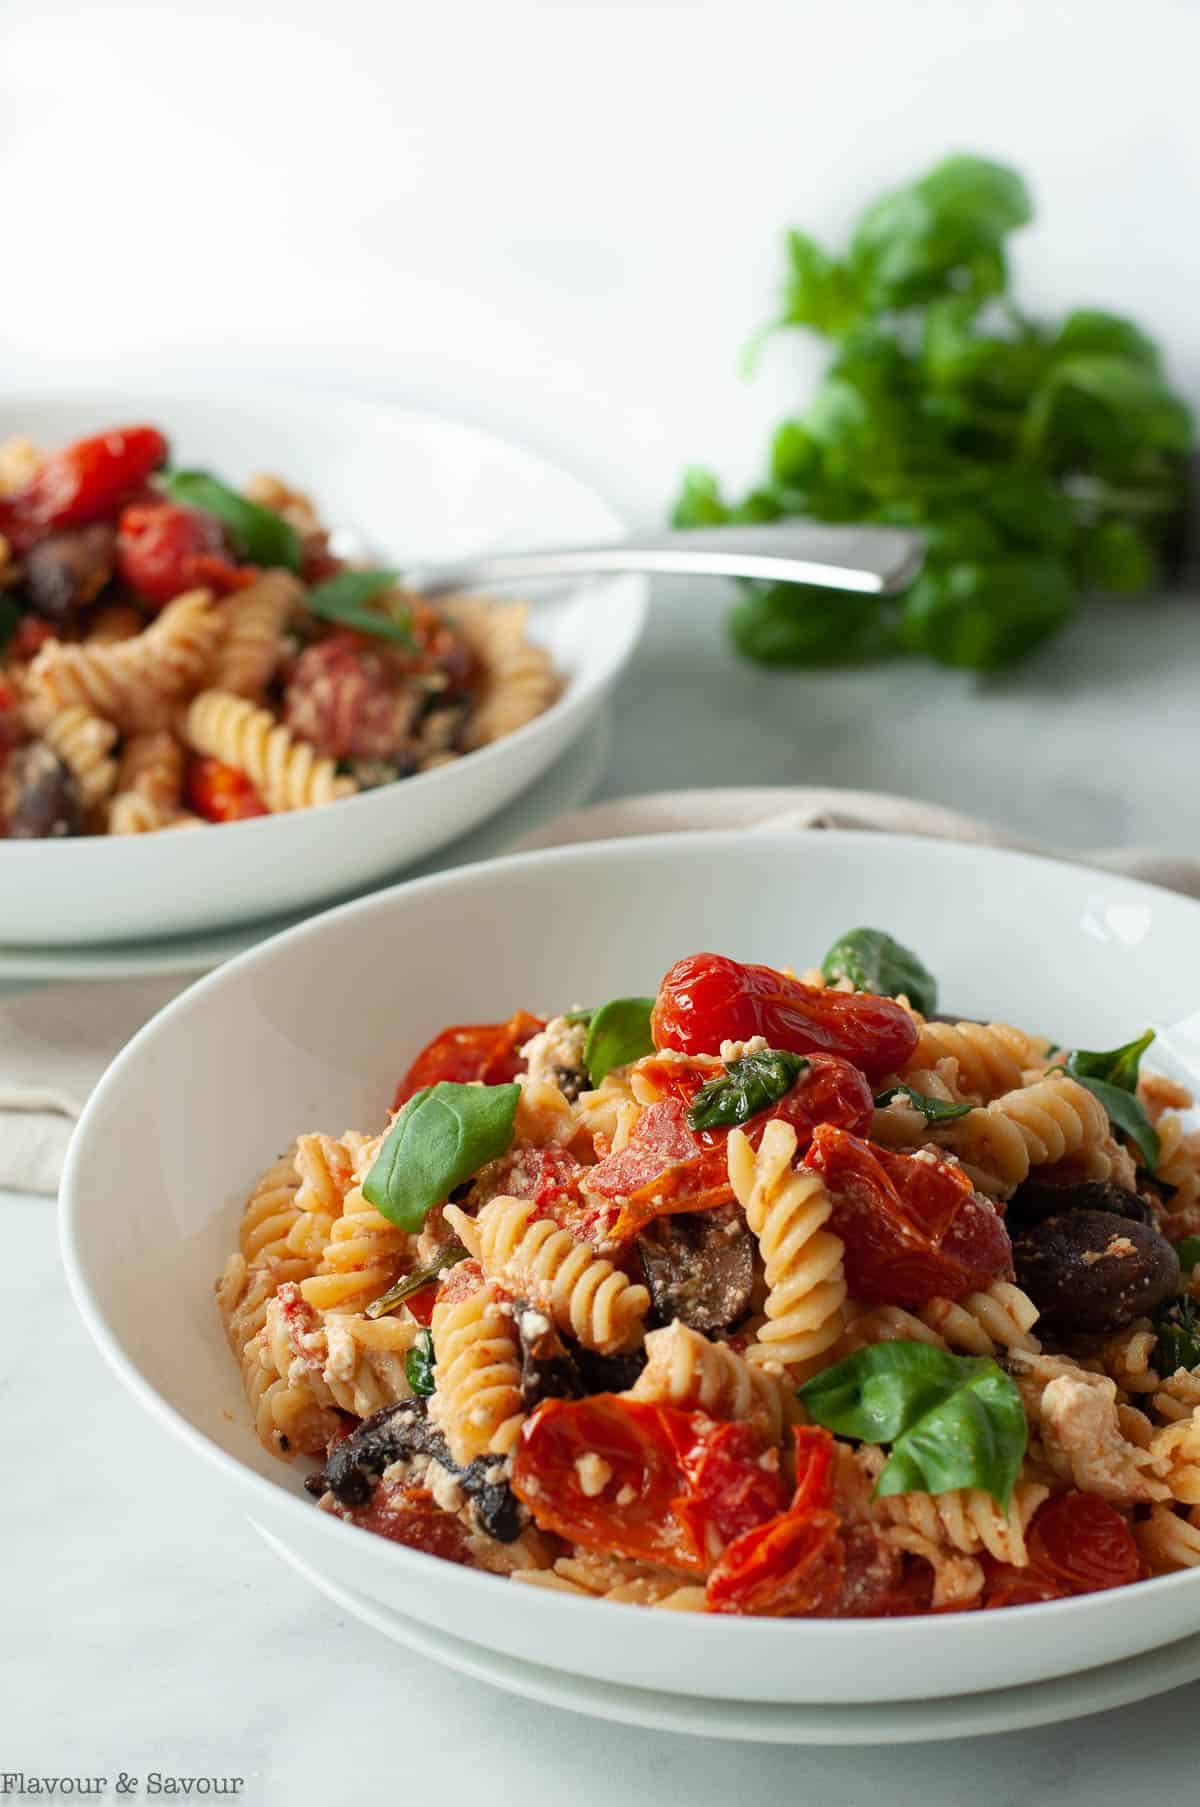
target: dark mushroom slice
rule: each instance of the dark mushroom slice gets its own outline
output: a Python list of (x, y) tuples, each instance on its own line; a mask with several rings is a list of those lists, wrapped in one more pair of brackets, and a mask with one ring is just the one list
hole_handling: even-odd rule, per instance
[(575, 1103), (582, 1092), (589, 1088), (590, 1082), (585, 1071), (581, 1068), (570, 1066), (555, 1065), (552, 1069), (555, 1084), (569, 1103)]
[(665, 1325), (677, 1318), (695, 1330), (706, 1333), (732, 1327), (749, 1312), (754, 1276), (755, 1240), (736, 1209), (728, 1208), (701, 1213), (684, 1213), (661, 1216), (637, 1238), (637, 1250), (652, 1299), (652, 1314), (656, 1324)]
[(44, 741), (36, 740), (12, 753), (5, 763), (0, 781), (0, 820), (9, 839), (63, 838), (79, 834), (83, 826), (83, 803), (77, 782), (67, 766)]
[(1108, 1180), (1054, 1185), (1048, 1179), (1031, 1177), (1021, 1184), (1008, 1202), (1006, 1216), (1010, 1229), (1039, 1223), (1050, 1217), (1077, 1210), (1101, 1211), (1151, 1225), (1155, 1222), (1152, 1207), (1140, 1194)]
[(1013, 1258), (1017, 1282), (1037, 1305), (1043, 1326), (1059, 1335), (1103, 1333), (1123, 1328), (1138, 1318), (1149, 1315), (1180, 1288), (1180, 1267), (1176, 1250), (1154, 1228), (1133, 1219), (1104, 1211), (1080, 1209), (1058, 1215), (1019, 1231), (1013, 1240)]
[(110, 524), (97, 524), (56, 532), (35, 543), (24, 559), (24, 592), (30, 609), (42, 618), (58, 626), (72, 625), (85, 607), (96, 599), (113, 576), (116, 554), (116, 531)]
[(643, 1350), (623, 1355), (602, 1355), (562, 1336), (546, 1314), (525, 1302), (518, 1302), (513, 1311), (522, 1353), (521, 1391), (523, 1404), (528, 1411), (546, 1398), (578, 1398), (600, 1392), (622, 1392), (631, 1388), (647, 1362)]
[(504, 1479), (494, 1479), (498, 1465), (496, 1457), (481, 1456), (466, 1467), (455, 1463), (440, 1432), (428, 1420), (426, 1400), (415, 1397), (374, 1413), (332, 1450), (322, 1471), (305, 1479), (306, 1490), (318, 1497), (329, 1491), (343, 1504), (354, 1507), (366, 1504), (385, 1469), (392, 1463), (421, 1453), (430, 1456), (453, 1475), (470, 1501), (480, 1529), (500, 1543), (514, 1542), (525, 1521), (521, 1507)]

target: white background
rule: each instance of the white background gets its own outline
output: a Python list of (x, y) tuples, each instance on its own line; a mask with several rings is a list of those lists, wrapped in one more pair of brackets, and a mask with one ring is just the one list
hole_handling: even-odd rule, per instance
[[(1040, 222), (1019, 241), (1021, 292), (1035, 308), (1102, 303), (1136, 315), (1168, 345), (1176, 382), (1200, 404), (1200, 11), (1168, 0), (959, 0), (824, 4), (421, 4), (0, 0), (0, 380), (8, 390), (177, 376), (235, 385), (239, 376), (358, 388), (457, 409), (560, 451), (646, 521), (660, 517), (685, 462), (710, 461), (740, 481), (752, 475), (771, 422), (803, 396), (816, 354), (799, 340), (773, 347), (754, 386), (737, 378), (738, 349), (771, 309), (786, 223), (837, 236), (866, 197), (956, 147), (1012, 158), (1034, 183)], [(0, 1436), (20, 1423), (20, 1489), (0, 1489), (4, 1562), (23, 1585), (0, 1638), (0, 1769), (168, 1768), (249, 1776), (248, 1803), (416, 1798), (597, 1804), (642, 1799), (805, 1803), (1116, 1802), (1184, 1794), (1195, 1692), (1063, 1731), (896, 1753), (754, 1751), (588, 1725), (426, 1669), (305, 1593), (114, 1391), (64, 1300), (46, 1201), (5, 1200), (0, 1211), (23, 1238), (3, 1321), (26, 1326), (0, 1365)], [(1195, 608), (1180, 603), (1121, 618), (1119, 650), (1081, 623), (1021, 675), (977, 693), (961, 678), (907, 670), (889, 680), (890, 721), (873, 674), (780, 679), (732, 663), (707, 616), (691, 644), (683, 607), (660, 611), (618, 708), (618, 751), (608, 788), (797, 778), (910, 789), (1071, 844), (1147, 837), (1196, 847)], [(397, 497), (397, 549), (420, 539)], [(676, 715), (652, 742), (664, 698)]]
[(1137, 314), (1170, 346), (1176, 379), (1200, 401), (1200, 133), (1197, 128), (1200, 10), (1179, 0), (851, 0), (763, 4), (763, 0), (575, 0), (575, 4), (462, 4), (457, 0), (259, 0), (5, 0), (0, 83), (5, 269), (0, 305), (0, 376), (12, 385), (146, 370), (281, 375), (451, 402), (565, 448), (649, 518), (662, 508), (684, 463), (703, 460), (745, 477), (760, 458), (768, 425), (798, 399), (816, 353), (797, 338), (774, 347), (756, 384), (738, 379), (737, 352), (773, 308), (788, 223), (837, 237), (864, 200), (955, 148), (1013, 159), (1035, 187), (1039, 221), (1017, 241), (1022, 291), (1037, 308), (1102, 303)]

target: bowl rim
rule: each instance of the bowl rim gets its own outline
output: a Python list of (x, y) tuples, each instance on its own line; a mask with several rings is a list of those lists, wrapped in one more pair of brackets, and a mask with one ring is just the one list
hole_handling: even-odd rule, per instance
[[(622, 585), (627, 622), (600, 666), (577, 682), (569, 678), (550, 706), (516, 730), (445, 765), (337, 800), (338, 808), (355, 808), (365, 824), (367, 804), (383, 815), (378, 799), (385, 796), (394, 804), (400, 785), (406, 798), (425, 798), (425, 807), (436, 808), (437, 792), (455, 784), (461, 767), (478, 772), (481, 763), (504, 747), (524, 745), (540, 731), (591, 707), (628, 662), (644, 631), (649, 602), (649, 578), (636, 572), (601, 581)], [(527, 459), (573, 484), (607, 520), (605, 531), (624, 534), (631, 525), (603, 490), (560, 457), (529, 441), (450, 411), (369, 396), (350, 390), (261, 384), (230, 386), (230, 392), (250, 410), (259, 407), (318, 409), (370, 415), (381, 421), (404, 420), (462, 432)], [(156, 837), (88, 835), (23, 841), (0, 837), (0, 862), (15, 858), (99, 861), (116, 841), (128, 847), (157, 843)], [(44, 406), (99, 407), (122, 396), (120, 388), (102, 386), (42, 390), (36, 393), (6, 394), (0, 402), (0, 433), (4, 418)], [(139, 388), (149, 402), (168, 410), (173, 405), (216, 408), (222, 391), (149, 380)], [(308, 812), (286, 811), (209, 826), (238, 830), (246, 844), (251, 833), (263, 837), (264, 845), (284, 832), (279, 825)], [(498, 600), (521, 600), (520, 595), (502, 588)]]
[[(349, 924), (356, 915), (393, 908), (399, 898), (488, 883), (496, 873), (602, 862), (615, 850), (637, 848), (651, 858), (666, 859), (683, 851), (733, 853), (745, 847), (746, 830), (710, 830), (615, 838), (519, 853), (411, 880), (319, 913), (244, 952), (193, 983), (141, 1027), (112, 1062), (87, 1101), (69, 1142), (59, 1194), (58, 1224), (61, 1255), (71, 1297), (101, 1355), (140, 1405), (212, 1468), (245, 1489), (248, 1498), (307, 1527), (316, 1539), (370, 1536), (254, 1470), (199, 1429), (144, 1377), (93, 1299), (76, 1241), (88, 1191), (80, 1175), (91, 1129), (148, 1047), (188, 1012), (197, 996), (239, 980), (256, 965), (338, 922)], [(1084, 862), (1045, 854), (869, 830), (827, 830), (818, 834), (755, 830), (754, 842), (788, 859), (802, 850), (820, 860), (844, 847), (919, 857), (936, 848), (937, 856), (966, 867), (1061, 868), (1099, 882), (1132, 900), (1148, 899), (1200, 924), (1200, 901), (1122, 874), (1099, 873)], [(777, 1643), (781, 1655), (799, 1635), (856, 1644), (864, 1638), (886, 1644), (901, 1626), (908, 1650), (945, 1638), (970, 1641), (977, 1615), (968, 1612), (851, 1619), (776, 1619), (717, 1614), (688, 1615), (708, 1624), (720, 1622), (723, 1632), (700, 1631), (702, 1638)], [(392, 1565), (395, 1574), (432, 1573), (425, 1565), (436, 1564), (440, 1585), (466, 1593), (507, 1578), (467, 1568), (375, 1535), (375, 1560)], [(1120, 1588), (1003, 1609), (1006, 1624), (1017, 1614), (1024, 1625), (1042, 1624), (1049, 1613), (1079, 1625), (1106, 1616), (1125, 1591)], [(641, 1607), (535, 1589), (546, 1610), (564, 1616), (593, 1614), (598, 1607), (644, 1616)], [(1160, 1596), (1200, 1582), (1200, 1570), (1183, 1570), (1138, 1581), (1139, 1597)]]

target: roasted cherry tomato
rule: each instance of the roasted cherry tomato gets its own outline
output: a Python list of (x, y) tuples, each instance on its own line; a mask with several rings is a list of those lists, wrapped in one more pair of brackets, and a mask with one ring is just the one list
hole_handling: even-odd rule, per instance
[(1004, 1223), (990, 1203), (976, 1194), (960, 1167), (944, 1159), (899, 1154), (869, 1143), (834, 1126), (821, 1125), (817, 1128), (805, 1163), (823, 1176), (835, 1205), (830, 1225), (845, 1245), (845, 1277), (855, 1299), (917, 1307), (934, 1297), (957, 1298), (1012, 1274), (1012, 1248)]
[(470, 1566), (472, 1561), (468, 1533), (458, 1519), (437, 1506), (429, 1492), (421, 1486), (396, 1484), (380, 1480), (365, 1505), (338, 1512), (359, 1527), (409, 1547), (449, 1561)]
[(524, 1011), (518, 1011), (504, 1023), (451, 1026), (441, 1031), (420, 1052), (397, 1087), (392, 1109), (397, 1109), (418, 1091), (440, 1082), (501, 1084), (512, 1081), (523, 1068), (519, 1047), (545, 1027), (544, 1021)]
[(708, 1578), (706, 1594), (709, 1611), (765, 1616), (796, 1616), (832, 1613), (842, 1597), (845, 1555), (838, 1514), (832, 1510), (834, 1443), (829, 1431), (807, 1427), (796, 1429), (797, 1485), (789, 1508), (745, 1531), (724, 1550)]
[(687, 1053), (715, 1052), (724, 1040), (745, 1041), (761, 1034), (772, 1048), (803, 1054), (822, 1052), (841, 1056), (873, 1079), (902, 1068), (916, 1046), (919, 1031), (908, 1011), (888, 998), (811, 988), (769, 967), (745, 964), (714, 954), (697, 954), (676, 962), (661, 982), (650, 1025), (656, 1047)]
[(50, 623), (32, 614), (26, 614), (21, 618), (5, 649), (9, 658), (15, 662), (29, 663), (47, 642), (61, 637), (58, 630)]
[(577, 1400), (552, 1399), (542, 1404), (526, 1422), (513, 1463), (512, 1486), (538, 1524), (588, 1548), (704, 1573), (728, 1528), (775, 1515), (783, 1503), (783, 1487), (777, 1473), (759, 1466), (760, 1444), (748, 1426), (720, 1424), (705, 1415), (642, 1402), (610, 1393)]
[(195, 756), (189, 763), (185, 787), (188, 804), (193, 811), (209, 822), (225, 823), (269, 814), (261, 796), (249, 779), (234, 767), (208, 756)]
[(652, 1218), (674, 1212), (696, 1212), (727, 1203), (734, 1197), (728, 1178), (724, 1140), (705, 1147), (686, 1122), (687, 1104), (677, 1096), (649, 1105), (640, 1113), (630, 1143), (585, 1172), (580, 1180), (587, 1196), (611, 1200), (621, 1207), (610, 1232), (618, 1241), (633, 1237)]
[(1034, 1517), (1026, 1540), (1031, 1567), (1040, 1576), (1057, 1582), (1071, 1595), (1121, 1586), (1142, 1578), (1144, 1570), (1134, 1537), (1127, 1522), (1111, 1504), (1095, 1494), (1072, 1492), (1043, 1503)]
[(241, 586), (244, 574), (231, 560), (224, 525), (214, 516), (184, 505), (162, 501), (128, 506), (121, 513), (118, 529), (117, 561), (120, 578), (142, 602), (155, 610), (198, 583), (223, 591)]
[(166, 462), (168, 448), (164, 436), (151, 426), (121, 428), (76, 442), (46, 457), (25, 489), (0, 504), (0, 529), (18, 550), (25, 550), (48, 528), (85, 524), (111, 515), (144, 484), (147, 477)]
[[(642, 1111), (627, 1147), (586, 1171), (581, 1180), (587, 1194), (622, 1201), (622, 1210), (610, 1232), (619, 1241), (635, 1235), (649, 1221), (658, 1215), (709, 1209), (732, 1199), (726, 1164), (727, 1128), (692, 1131), (686, 1114), (700, 1086), (723, 1071), (720, 1061), (694, 1056), (685, 1061), (649, 1058), (638, 1063), (638, 1071), (667, 1096)], [(795, 1127), (801, 1152), (808, 1148), (816, 1124), (830, 1122), (861, 1131), (869, 1125), (873, 1104), (870, 1088), (859, 1071), (840, 1057), (815, 1054), (799, 1080), (774, 1106), (750, 1118), (743, 1128), (756, 1148), (768, 1121), (778, 1117)]]

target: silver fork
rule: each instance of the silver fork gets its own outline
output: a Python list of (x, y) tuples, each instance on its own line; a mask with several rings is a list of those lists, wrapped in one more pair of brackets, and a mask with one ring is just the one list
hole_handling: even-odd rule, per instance
[(428, 595), (549, 579), (638, 572), (699, 577), (744, 578), (807, 584), (864, 594), (889, 595), (904, 589), (919, 572), (925, 551), (920, 536), (905, 529), (874, 525), (837, 525), (802, 520), (755, 525), (654, 533), (597, 545), (485, 554), (451, 562), (417, 566), (400, 573), (402, 587)]

